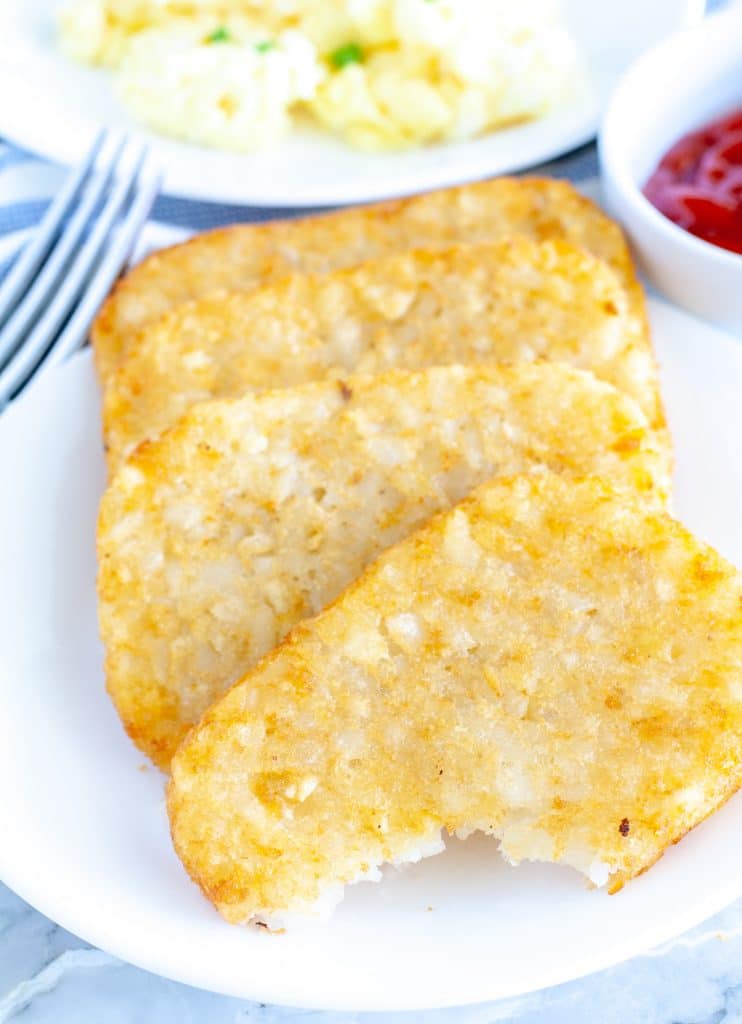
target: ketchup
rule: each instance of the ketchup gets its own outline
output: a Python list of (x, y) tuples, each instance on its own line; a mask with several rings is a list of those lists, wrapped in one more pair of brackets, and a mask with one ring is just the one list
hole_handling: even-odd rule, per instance
[(643, 193), (661, 213), (688, 232), (715, 245), (742, 254), (742, 107), (732, 113), (680, 138), (664, 156), (644, 187)]

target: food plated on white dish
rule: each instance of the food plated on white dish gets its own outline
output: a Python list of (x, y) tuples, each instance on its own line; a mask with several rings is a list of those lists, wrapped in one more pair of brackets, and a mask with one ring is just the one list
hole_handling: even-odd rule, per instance
[[(741, 891), (733, 840), (742, 778), (742, 613), (736, 514), (742, 479), (732, 446), (742, 356), (728, 338), (659, 303), (647, 310), (622, 233), (601, 211), (563, 182), (501, 179), (364, 210), (210, 233), (151, 256), (116, 286), (93, 331), (110, 475), (97, 519), (97, 599), (107, 688), (137, 755), (118, 729), (101, 693), (92, 536), (105, 474), (96, 447), (98, 403), (87, 354), (29, 392), (0, 425), (1, 468), (16, 478), (17, 434), (34, 420), (49, 460), (25, 473), (19, 501), (8, 508), (2, 571), (19, 599), (7, 623), (13, 680), (1, 755), (20, 765), (37, 800), (19, 799), (16, 780), (3, 797), (19, 825), (17, 842), (0, 856), (0, 874), (24, 896), (85, 937), (155, 971), (234, 994), (296, 1004), (377, 1009), (444, 1005), (514, 994), (614, 962), (692, 923)], [(56, 847), (39, 836), (62, 819), (56, 777), (41, 786), (61, 744), (69, 749), (62, 897), (42, 865)], [(78, 917), (65, 899), (92, 856), (100, 865)], [(75, 540), (55, 553), (52, 524), (73, 519)], [(342, 948), (343, 982), (316, 969)], [(366, 969), (370, 955), (390, 983), (382, 994)], [(176, 852), (202, 894), (188, 881), (168, 845), (168, 820)], [(162, 776), (143, 756), (171, 775), (164, 806)], [(71, 709), (60, 717), (48, 688)], [(56, 413), (38, 422), (38, 402)], [(388, 866), (412, 863), (390, 880)]]
[(660, 291), (684, 308), (741, 336), (742, 332), (742, 9), (735, 5), (692, 30), (677, 34), (643, 56), (625, 75), (608, 106), (598, 141), (606, 202), (627, 229), (644, 272)]
[(59, 13), (59, 45), (72, 60), (111, 70), (119, 99), (135, 120), (162, 134), (220, 149), (249, 153), (272, 147), (302, 119), (358, 148), (370, 151), (406, 149), (437, 142), (472, 138), (503, 127), (538, 118), (577, 99), (583, 85), (577, 48), (562, 21), (559, 0), (535, 0), (515, 6), (504, 0), (380, 0), (359, 4), (341, 0), (295, 0), (286, 6), (239, 0), (182, 3), (140, 2), (134, 7), (115, 0), (66, 0)]
[[(0, 572), (13, 597), (0, 624), (7, 707), (0, 723), (0, 793), (11, 830), (0, 850), (0, 877), (30, 903), (79, 936), (146, 969), (192, 984), (242, 997), (306, 1007), (378, 1010), (454, 1005), (513, 995), (597, 970), (658, 944), (716, 912), (742, 893), (737, 837), (742, 826), (742, 805), (737, 797), (668, 852), (656, 867), (614, 896), (588, 890), (573, 870), (547, 865), (508, 866), (497, 854), (495, 840), (484, 836), (449, 842), (445, 853), (400, 870), (386, 869), (382, 883), (354, 885), (331, 919), (275, 935), (227, 925), (185, 876), (171, 847), (164, 804), (164, 778), (128, 740), (104, 689), (101, 646), (97, 638), (95, 526), (107, 474), (99, 441), (99, 399), (90, 355), (82, 354), (31, 390), (0, 420), (0, 463), (5, 479), (15, 479), (14, 501), (4, 504)], [(738, 449), (742, 353), (731, 338), (656, 300), (649, 307), (675, 455), (674, 506), (681, 520), (733, 562), (742, 563), (738, 523), (742, 489), (742, 463)], [(29, 438), (33, 438), (35, 458), (28, 460)]]
[[(187, 197), (278, 206), (330, 204), (384, 198), (519, 169), (544, 161), (584, 142), (594, 135), (606, 98), (626, 65), (639, 53), (675, 29), (699, 21), (704, 5), (698, 0), (664, 0), (649, 7), (638, 2), (602, 5), (599, 9), (583, 0), (567, 0), (564, 5), (564, 24), (574, 40), (586, 85), (541, 118), (493, 131), (480, 138), (450, 141), (401, 152), (363, 153), (322, 130), (296, 126), (272, 151), (238, 155), (148, 134), (155, 155), (166, 172), (165, 191)], [(31, 7), (20, 0), (8, 0), (0, 13), (0, 86), (19, 97), (17, 104), (5, 106), (0, 115), (0, 132), (12, 141), (65, 164), (79, 161), (101, 123), (134, 125), (125, 115), (108, 71), (82, 66), (60, 52), (54, 18), (61, 5), (51, 0)], [(337, 73), (359, 73), (359, 62), (345, 56)], [(269, 50), (255, 56), (275, 61), (279, 55)], [(481, 112), (461, 122), (483, 124)], [(239, 49), (227, 41), (208, 45)], [(368, 131), (376, 137), (380, 132), (372, 124)], [(415, 114), (414, 125), (426, 120)], [(422, 104), (416, 84), (413, 93)], [(420, 0), (424, 8), (437, 6)], [(538, 96), (533, 110), (540, 111)]]

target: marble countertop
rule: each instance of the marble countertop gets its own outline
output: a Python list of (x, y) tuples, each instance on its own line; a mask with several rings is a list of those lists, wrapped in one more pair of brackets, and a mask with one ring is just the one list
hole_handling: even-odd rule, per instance
[(284, 1009), (217, 996), (169, 981), (130, 966), (78, 940), (29, 907), (0, 884), (0, 1024), (14, 1020), (26, 1024), (222, 1024), (430, 1024), (714, 1024), (742, 1024), (742, 899), (699, 927), (648, 954), (586, 978), (514, 1000), (449, 1010), (412, 1013), (356, 1014)]

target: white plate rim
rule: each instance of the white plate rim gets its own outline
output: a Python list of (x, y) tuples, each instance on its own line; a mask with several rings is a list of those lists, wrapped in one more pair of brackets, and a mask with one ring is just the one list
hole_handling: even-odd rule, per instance
[(645, 955), (709, 919), (729, 906), (742, 895), (742, 879), (720, 890), (715, 899), (704, 904), (702, 912), (697, 905), (678, 911), (677, 915), (644, 932), (640, 944), (629, 942), (612, 948), (609, 953), (596, 952), (592, 958), (583, 960), (573, 971), (544, 971), (538, 982), (528, 987), (505, 988), (493, 995), (485, 986), (470, 998), (427, 1001), (416, 996), (408, 1000), (389, 999), (380, 994), (373, 1001), (367, 998), (361, 1003), (326, 996), (318, 1000), (316, 996), (287, 995), (285, 988), (258, 983), (248, 991), (240, 984), (226, 985), (221, 974), (204, 967), (200, 973), (184, 970), (173, 956), (143, 957), (134, 943), (116, 943), (95, 918), (69, 912), (65, 903), (42, 898), (36, 899), (26, 886), (16, 884), (0, 863), (0, 881), (34, 909), (67, 931), (91, 945), (124, 962), (159, 977), (218, 995), (278, 1006), (313, 1011), (371, 1013), (429, 1011), (494, 1003), (529, 995), (583, 978)]

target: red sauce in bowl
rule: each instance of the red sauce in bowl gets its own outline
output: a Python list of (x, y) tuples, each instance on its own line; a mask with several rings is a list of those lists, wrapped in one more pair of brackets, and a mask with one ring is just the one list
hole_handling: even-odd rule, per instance
[(742, 254), (742, 107), (734, 112), (682, 137), (664, 156), (644, 187), (643, 193), (661, 213), (690, 233), (715, 245)]

